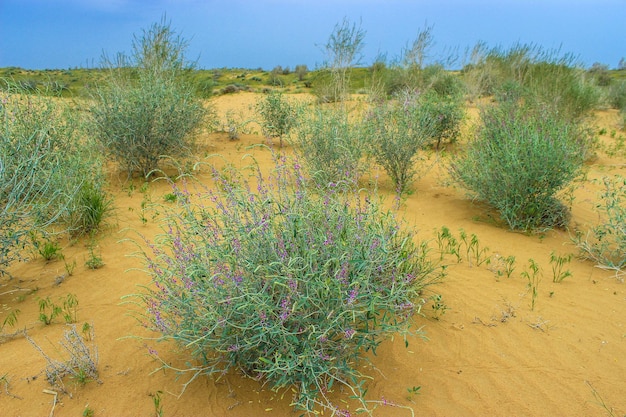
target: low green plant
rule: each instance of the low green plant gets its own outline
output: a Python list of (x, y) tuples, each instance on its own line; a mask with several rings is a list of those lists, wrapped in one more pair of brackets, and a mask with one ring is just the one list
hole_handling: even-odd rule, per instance
[(509, 279), (515, 269), (515, 256), (509, 256), (505, 258), (498, 254), (496, 254), (490, 258), (486, 259), (485, 262), (488, 265), (488, 269), (493, 272), (498, 276), (496, 277), (502, 277), (504, 274)]
[(457, 262), (461, 262), (460, 243), (457, 239), (452, 233), (448, 227), (442, 226), (440, 230), (437, 233), (437, 243), (439, 250), (440, 256), (440, 260), (443, 260), (445, 255), (449, 254), (453, 255), (457, 258)]
[(77, 315), (78, 308), (78, 304), (79, 304), (77, 296), (74, 294), (68, 294), (63, 300), (63, 305), (62, 310), (64, 321), (68, 324), (76, 323), (78, 318), (78, 313)]
[(46, 325), (50, 325), (55, 318), (62, 313), (62, 308), (54, 303), (48, 296), (44, 299), (39, 299), (39, 320)]
[(506, 103), (482, 109), (481, 121), (476, 138), (469, 143), (465, 152), (453, 158), (450, 171), (454, 179), (469, 191), (472, 196), (493, 206), (510, 229), (533, 230), (568, 226), (569, 210), (557, 197), (559, 192), (581, 174), (587, 141), (585, 134), (578, 126), (548, 111), (543, 112), (515, 103)]
[(431, 305), (433, 312), (433, 318), (439, 321), (440, 317), (450, 308), (444, 303), (442, 295), (436, 294), (435, 295), (431, 297), (432, 305)]
[(552, 251), (550, 257), (550, 263), (552, 268), (553, 276), (553, 282), (558, 283), (562, 282), (566, 278), (572, 276), (571, 271), (567, 270), (564, 271), (563, 268), (567, 263), (571, 262), (573, 255), (569, 254), (564, 256), (557, 255), (555, 251)]
[(164, 201), (171, 203), (175, 203), (177, 200), (177, 195), (174, 193), (166, 193), (163, 197)]
[(38, 252), (44, 260), (49, 261), (63, 258), (62, 249), (57, 241), (46, 240), (43, 242), (35, 241), (34, 244)]
[(0, 332), (2, 332), (6, 326), (14, 327), (17, 323), (18, 317), (21, 311), (18, 309), (12, 309), (7, 315), (2, 322), (0, 326)]
[(618, 278), (622, 279), (626, 265), (626, 178), (619, 175), (611, 177), (607, 176), (601, 179), (603, 188), (600, 195), (600, 200), (595, 209), (601, 217), (600, 224), (593, 227), (585, 234), (579, 230), (573, 240), (580, 250), (582, 257), (595, 261), (599, 267), (615, 271)]
[(163, 415), (163, 407), (161, 395), (163, 392), (159, 390), (160, 391), (157, 391), (152, 395), (154, 408), (155, 410), (155, 416), (158, 417), (162, 417)]
[[(177, 188), (179, 208), (166, 211), (164, 231), (155, 241), (140, 245), (153, 284), (136, 296), (147, 312), (138, 319), (159, 334), (158, 340), (176, 342), (189, 365), (185, 370), (190, 376), (184, 387), (201, 374), (220, 375), (231, 369), (239, 369), (267, 383), (273, 390), (295, 389), (294, 407), (310, 412), (326, 408), (334, 412), (341, 411), (325, 394), (341, 387), (366, 410), (364, 363), (366, 350), (374, 352), (381, 341), (394, 335), (422, 335), (421, 329), (413, 329), (413, 315), (421, 310), (424, 289), (441, 278), (436, 265), (429, 260), (427, 243), (417, 244), (412, 230), (381, 206), (376, 195), (333, 186), (321, 189), (309, 187), (298, 162), (277, 157), (275, 170), (265, 176), (253, 163), (250, 180), (243, 172), (225, 179), (214, 169), (214, 181), (222, 185), (201, 191)], [(161, 361), (162, 368), (171, 368), (169, 361)]]
[(533, 259), (529, 259), (529, 267), (520, 274), (527, 279), (527, 286), (531, 294), (531, 310), (535, 311), (534, 310), (536, 303), (538, 295), (538, 288), (540, 281), (540, 267)]
[(95, 412), (92, 407), (91, 409), (88, 404), (85, 407), (85, 408), (82, 413), (82, 416), (85, 417), (94, 417), (95, 413)]
[(93, 270), (98, 269), (104, 266), (104, 263), (102, 258), (101, 255), (95, 253), (95, 244), (90, 244), (89, 247), (89, 256), (86, 262), (85, 263), (86, 267)]
[(67, 276), (72, 276), (77, 265), (77, 263), (75, 259), (70, 263), (69, 263), (66, 261), (64, 261), (64, 265)]

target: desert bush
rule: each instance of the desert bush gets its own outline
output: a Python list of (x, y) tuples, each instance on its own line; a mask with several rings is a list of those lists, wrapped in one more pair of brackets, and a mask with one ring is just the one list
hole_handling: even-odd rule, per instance
[(626, 178), (618, 175), (611, 177), (603, 177), (602, 182), (603, 188), (600, 198), (600, 202), (595, 206), (602, 220), (599, 225), (592, 227), (588, 233), (578, 232), (574, 240), (580, 250), (583, 257), (595, 261), (600, 267), (615, 270), (619, 276), (623, 277), (626, 266)]
[(596, 62), (589, 68), (588, 72), (594, 80), (597, 85), (606, 87), (610, 85), (612, 81), (611, 75), (610, 74), (608, 65), (599, 63), (600, 62)]
[(261, 124), (264, 134), (268, 137), (278, 137), (280, 141), (281, 148), (283, 144), (283, 137), (289, 134), (296, 125), (298, 121), (298, 109), (296, 105), (288, 101), (280, 91), (271, 91), (256, 103), (256, 111), (261, 117)]
[(422, 125), (420, 129), (430, 135), (430, 143), (439, 149), (443, 141), (454, 143), (458, 138), (460, 134), (461, 123), (464, 116), (464, 101), (460, 95), (440, 95), (434, 88), (418, 96), (418, 100), (416, 108), (418, 113), (417, 119)]
[(568, 210), (557, 198), (557, 194), (581, 173), (585, 150), (586, 132), (577, 125), (546, 110), (534, 109), (514, 103), (509, 103), (484, 108), (481, 113), (481, 122), (476, 137), (468, 145), (465, 153), (454, 158), (451, 167), (452, 176), (475, 197), (493, 206), (511, 229), (525, 230), (542, 228), (563, 227), (568, 223)]
[(365, 120), (364, 136), (367, 144), (369, 153), (378, 164), (383, 167), (393, 182), (397, 194), (402, 196), (418, 173), (416, 163), (419, 157), (419, 152), (430, 142), (435, 123), (433, 118), (421, 110), (417, 95), (413, 94), (409, 94), (397, 101), (381, 103), (371, 109)]
[[(145, 176), (154, 171), (165, 156), (175, 159), (183, 159), (191, 156), (195, 143), (194, 133), (201, 123), (206, 112), (194, 94), (194, 87), (183, 76), (190, 66), (185, 60), (184, 53), (188, 44), (171, 29), (169, 24), (163, 20), (154, 25), (133, 40), (133, 51), (130, 58), (120, 56), (114, 63), (104, 57), (104, 64), (109, 70), (107, 82), (96, 90), (94, 95), (95, 103), (91, 110), (93, 116), (95, 133), (105, 153), (116, 161), (131, 175), (137, 172)], [(130, 71), (123, 71), (124, 67), (130, 67)]]
[(344, 18), (341, 23), (336, 24), (323, 49), (326, 56), (326, 61), (324, 67), (319, 72), (315, 85), (315, 92), (321, 102), (342, 102), (348, 98), (350, 85), (350, 76), (351, 68), (359, 64), (361, 60), (364, 44), (365, 32), (360, 26), (355, 24)]
[(561, 54), (557, 51), (547, 51), (535, 45), (518, 44), (505, 51), (499, 47), (488, 49), (484, 43), (480, 43), (472, 50), (470, 63), (464, 67), (462, 74), (473, 97), (495, 95), (505, 83), (513, 82), (519, 84), (526, 100), (540, 106), (548, 107), (554, 112), (558, 112), (564, 117), (576, 119), (587, 114), (600, 103), (600, 93), (591, 80), (572, 54)]
[(612, 108), (621, 110), (626, 109), (626, 80), (621, 80), (613, 83), (609, 86), (607, 93), (607, 99), (609, 104)]
[(395, 334), (422, 334), (420, 330), (411, 329), (413, 314), (420, 311), (420, 294), (439, 278), (438, 268), (428, 259), (426, 244), (416, 245), (414, 232), (381, 207), (376, 196), (329, 187), (317, 194), (315, 188), (308, 187), (298, 163), (277, 157), (276, 170), (266, 176), (253, 164), (250, 177), (232, 169), (226, 178), (214, 171), (216, 187), (199, 193), (175, 187), (180, 208), (168, 212), (163, 234), (154, 242), (148, 242), (144, 257), (154, 284), (139, 295), (147, 314), (139, 319), (159, 334), (158, 341), (175, 341), (187, 358), (191, 380), (202, 374), (221, 375), (231, 369), (240, 369), (244, 374), (267, 383), (274, 391), (294, 387), (293, 407), (317, 413), (320, 406), (338, 411), (327, 395), (340, 386), (366, 407), (363, 368), (364, 352), (375, 349), (381, 341)]
[(307, 65), (303, 64), (299, 65), (296, 65), (295, 69), (295, 73), (297, 77), (298, 81), (303, 81), (308, 73), (308, 69)]
[(35, 234), (44, 235), (53, 224), (57, 233), (66, 229), (62, 222), (70, 204), (83, 180), (82, 168), (91, 166), (81, 153), (81, 123), (73, 112), (55, 100), (34, 95), (25, 96), (11, 95), (3, 97), (0, 109), (0, 274), (4, 274), (10, 263), (24, 259), (25, 253), (23, 249), (32, 243), (29, 237)]
[(318, 107), (309, 111), (300, 123), (297, 135), (296, 150), (302, 160), (309, 175), (318, 186), (325, 186), (331, 183), (340, 184), (355, 184), (362, 172), (362, 158), (364, 151), (361, 128), (356, 122), (349, 119), (348, 112), (344, 109), (336, 109)]

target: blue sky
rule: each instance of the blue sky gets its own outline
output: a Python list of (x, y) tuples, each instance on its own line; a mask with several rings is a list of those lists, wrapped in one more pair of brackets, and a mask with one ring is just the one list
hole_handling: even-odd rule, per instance
[(200, 68), (238, 67), (270, 69), (278, 65), (292, 67), (305, 63), (311, 70), (323, 62), (324, 56), (319, 46), (325, 43), (334, 26), (345, 17), (354, 22), (360, 22), (366, 32), (363, 64), (370, 64), (379, 53), (386, 54), (388, 61), (398, 57), (405, 46), (414, 40), (420, 29), (431, 26), (435, 43), (432, 53), (441, 56), (456, 48), (461, 59), (466, 49), (481, 41), (492, 47), (509, 47), (517, 43), (538, 45), (547, 50), (555, 50), (576, 55), (586, 67), (598, 61), (614, 68), (622, 57), (626, 57), (626, 0), (282, 0), (0, 0), (0, 67), (15, 66), (31, 69), (87, 67), (98, 66), (103, 52), (113, 55), (119, 52), (129, 52), (133, 35), (159, 21), (165, 12), (173, 28), (191, 43), (186, 56), (197, 60)]

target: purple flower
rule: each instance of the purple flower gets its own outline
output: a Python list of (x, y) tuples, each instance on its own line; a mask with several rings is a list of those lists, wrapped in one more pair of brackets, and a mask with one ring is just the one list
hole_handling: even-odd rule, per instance
[(358, 294), (358, 287), (350, 290), (348, 297), (347, 302), (348, 305), (352, 305), (354, 302)]
[(344, 338), (349, 339), (351, 339), (354, 335), (356, 332), (357, 331), (351, 328), (349, 328), (344, 331)]

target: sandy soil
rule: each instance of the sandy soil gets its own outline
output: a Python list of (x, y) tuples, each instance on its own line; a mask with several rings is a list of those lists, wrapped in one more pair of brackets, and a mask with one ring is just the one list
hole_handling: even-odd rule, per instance
[[(573, 274), (561, 283), (552, 283), (551, 251), (564, 255), (578, 253), (567, 232), (555, 231), (532, 235), (510, 232), (493, 224), (484, 207), (467, 199), (462, 190), (447, 186), (442, 156), (432, 155), (427, 162), (429, 168), (400, 209), (401, 215), (420, 230), (420, 239), (431, 239), (443, 225), (457, 235), (460, 229), (476, 234), (494, 261), (490, 267), (447, 258), (449, 265), (447, 278), (434, 288), (448, 309), (438, 318), (429, 304), (417, 322), (424, 327), (429, 340), (412, 339), (407, 350), (402, 340), (384, 342), (374, 358), (367, 399), (380, 402), (375, 416), (411, 416), (410, 407), (417, 416), (619, 416), (626, 414), (626, 287), (614, 275), (575, 258), (566, 267)], [(147, 336), (130, 314), (134, 307), (123, 302), (122, 297), (137, 292), (137, 286), (149, 284), (149, 277), (138, 269), (142, 262), (131, 255), (137, 248), (127, 239), (137, 239), (137, 233), (150, 237), (159, 232), (158, 221), (146, 212), (147, 224), (141, 224), (142, 201), (162, 202), (169, 189), (164, 182), (151, 183), (144, 193), (138, 180), (133, 183), (112, 174), (110, 187), (117, 207), (109, 229), (98, 237), (96, 250), (106, 265), (93, 271), (85, 267), (89, 241), (62, 242), (66, 263), (77, 262), (74, 274), (56, 283), (65, 270), (63, 261), (46, 262), (40, 258), (13, 267), (15, 279), (0, 286), (0, 324), (10, 309), (21, 310), (16, 328), (6, 327), (0, 340), (0, 399), (0, 416), (79, 416), (89, 409), (97, 416), (155, 416), (155, 397), (158, 393), (164, 416), (296, 416), (289, 406), (291, 391), (275, 393), (234, 372), (219, 379), (200, 377), (178, 398), (183, 380), (176, 380), (174, 372), (153, 372), (159, 365), (148, 353), (148, 348), (156, 349), (163, 358), (175, 365), (181, 361), (170, 347), (129, 336)], [(9, 337), (15, 330), (26, 329), (29, 335), (52, 359), (63, 360), (59, 343), (66, 328), (61, 317), (47, 327), (39, 322), (38, 299), (49, 297), (56, 301), (70, 293), (79, 299), (78, 324), (93, 323), (99, 356), (100, 381), (81, 386), (66, 380), (67, 394), (58, 394), (56, 406), (43, 372), (46, 360), (22, 335)], [(223, 133), (207, 135), (201, 156), (218, 152), (230, 161), (239, 161), (247, 146), (265, 141), (259, 134), (244, 134), (239, 141), (229, 142)], [(584, 226), (597, 221), (593, 206), (598, 188), (589, 180), (578, 187), (573, 207), (573, 225)], [(258, 97), (249, 92), (215, 99), (214, 104), (222, 116), (229, 109), (244, 116)], [(588, 165), (590, 180), (612, 172), (626, 175), (625, 161), (601, 154)], [(531, 297), (522, 274), (531, 257), (540, 265), (542, 273), (535, 309), (531, 310)], [(498, 277), (493, 268), (497, 257), (515, 256), (517, 268), (510, 278)], [(610, 132), (617, 129), (617, 113), (606, 111), (597, 115), (597, 125)], [(392, 200), (388, 178), (380, 173), (380, 190)], [(252, 150), (262, 161), (268, 161), (268, 151)], [(348, 400), (348, 393), (335, 392), (337, 402)], [(407, 389), (420, 386), (419, 394), (411, 394)], [(601, 137), (604, 142), (614, 140), (608, 135)]]

